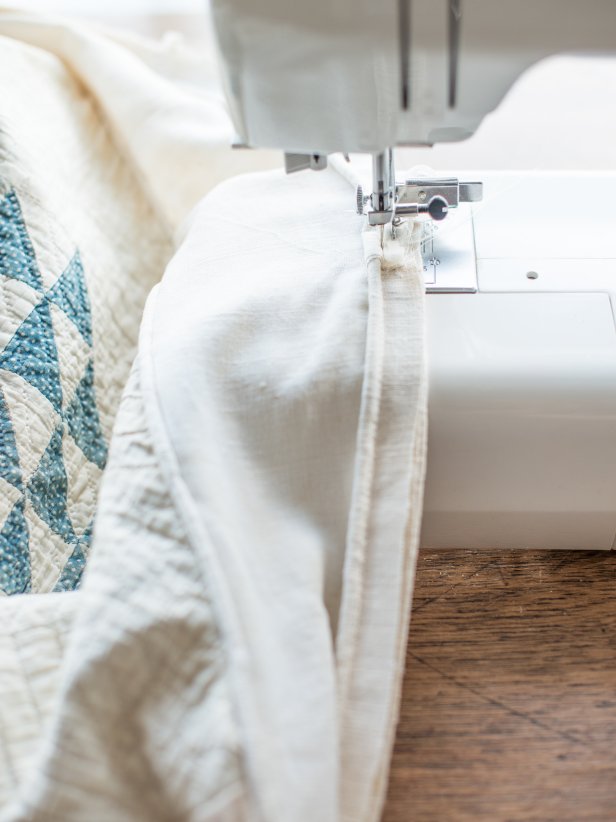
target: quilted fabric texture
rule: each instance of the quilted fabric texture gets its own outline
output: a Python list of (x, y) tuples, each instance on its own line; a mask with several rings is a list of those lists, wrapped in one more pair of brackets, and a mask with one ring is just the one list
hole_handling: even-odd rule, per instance
[(78, 586), (88, 555), (100, 481), (120, 395), (133, 358), (142, 308), (149, 289), (161, 275), (172, 244), (110, 133), (94, 102), (56, 58), (35, 48), (0, 38), (0, 250), (0, 595), (69, 590)]
[[(45, 288), (16, 194), (12, 189), (0, 202), (0, 268), (7, 311), (0, 319), (0, 370), (4, 372), (0, 394), (0, 501), (5, 517), (0, 536), (0, 585), (7, 595), (31, 590), (30, 532), (48, 530), (61, 539), (70, 553), (55, 585), (55, 590), (73, 589), (81, 576), (91, 535), (93, 510), (83, 503), (83, 493), (70, 493), (64, 455), (73, 456), (78, 448), (79, 475), (88, 475), (89, 501), (95, 500), (98, 472), (104, 468), (107, 450), (96, 407), (90, 307), (81, 259), (77, 251), (51, 288)], [(46, 424), (30, 426), (27, 411)], [(58, 350), (63, 352), (61, 364)]]
[(0, 600), (0, 658), (3, 662), (0, 666), (0, 800), (0, 819), (32, 763), (59, 691), (61, 679), (61, 665), (81, 593), (81, 591), (19, 597), (5, 597)]

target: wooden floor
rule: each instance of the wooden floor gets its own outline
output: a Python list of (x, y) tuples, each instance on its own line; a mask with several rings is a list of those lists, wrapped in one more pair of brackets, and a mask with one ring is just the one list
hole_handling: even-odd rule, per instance
[(446, 822), (450, 820), (532, 820), (536, 822), (583, 822), (616, 820), (616, 553), (556, 552), (479, 552), (441, 551), (420, 554), (401, 712), (391, 772), (384, 822)]

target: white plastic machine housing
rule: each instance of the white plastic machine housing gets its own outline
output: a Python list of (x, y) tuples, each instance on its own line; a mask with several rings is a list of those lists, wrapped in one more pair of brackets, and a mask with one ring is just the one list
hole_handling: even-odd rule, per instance
[[(427, 287), (448, 292), (427, 294), (430, 388), (428, 469), (422, 542), (432, 547), (612, 548), (616, 534), (616, 215), (614, 175), (490, 175), (459, 172), (461, 178), (484, 180), (484, 200), (475, 206), (463, 205), (441, 225), (440, 265), (428, 265)], [(227, 95), (238, 135), (245, 144), (301, 153), (380, 152), (391, 146), (452, 142), (469, 137), (524, 70), (547, 55), (566, 52), (613, 53), (616, 48), (616, 0), (311, 0), (210, 0)], [(595, 125), (588, 121), (588, 147), (591, 152)]]
[(430, 385), (428, 466), (422, 540), (425, 547), (512, 547), (582, 549), (609, 549), (616, 546), (616, 215), (614, 174), (480, 174), (484, 182), (484, 201), (472, 207), (478, 290), (475, 294), (427, 294)]
[(533, 64), (550, 55), (567, 52), (610, 53), (616, 50), (616, 2), (610, 0), (423, 0), (210, 0), (228, 102), (238, 135), (248, 145), (302, 153), (379, 152), (391, 146), (454, 142), (472, 135), (485, 115), (496, 107), (516, 79)]

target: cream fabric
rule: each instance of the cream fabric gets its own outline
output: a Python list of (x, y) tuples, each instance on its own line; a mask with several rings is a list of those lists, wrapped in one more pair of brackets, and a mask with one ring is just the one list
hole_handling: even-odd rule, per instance
[[(211, 544), (227, 598), (232, 638), (249, 662), (237, 672), (238, 710), (255, 744), (246, 750), (248, 766), (264, 793), (268, 819), (337, 818), (338, 792), (342, 788), (342, 819), (374, 818), (381, 801), (393, 727), (407, 618), (423, 478), (425, 393), (421, 278), (417, 245), (387, 244), (390, 256), (381, 272), (383, 252), (378, 229), (364, 232), (348, 204), (354, 190), (335, 172), (287, 178), (280, 174), (237, 179), (216, 190), (197, 209), (188, 236), (168, 270), (155, 300), (152, 348), (161, 413), (187, 492), (186, 505), (203, 527), (200, 544)], [(232, 216), (234, 202), (250, 207), (251, 220)], [(251, 682), (260, 682), (259, 694), (251, 694)]]
[(51, 726), (31, 773), (22, 779), (23, 797), (7, 818), (74, 820), (240, 819), (244, 790), (240, 774), (240, 747), (230, 698), (225, 651), (214, 610), (210, 580), (195, 559), (184, 522), (178, 514), (166, 475), (156, 455), (144, 408), (141, 367), (137, 363), (124, 393), (101, 496), (97, 542), (83, 589), (71, 596), (78, 601), (76, 621), (64, 664), (61, 691)]
[[(153, 820), (160, 819), (370, 822), (380, 816), (399, 699), (425, 468), (426, 389), (423, 323), (423, 286), (416, 228), (392, 238), (364, 225), (353, 212), (352, 174), (343, 169), (288, 177), (279, 172), (235, 178), (209, 194), (192, 214), (183, 241), (146, 308), (136, 368), (123, 399), (102, 488), (92, 558), (82, 590), (74, 598), (76, 614), (54, 707), (40, 750), (21, 756), (20, 788), (5, 816), (12, 820)], [(116, 110), (118, 85), (100, 89), (100, 77), (121, 78), (114, 69), (86, 74), (95, 46), (80, 50), (73, 36), (11, 25), (12, 33), (53, 44), (92, 85), (117, 132), (122, 132), (160, 213), (175, 228), (189, 210), (193, 182), (180, 183), (168, 203), (162, 195), (167, 186), (192, 174), (196, 164), (168, 143), (190, 144), (192, 119), (168, 103), (172, 89), (144, 124), (130, 120), (144, 100), (127, 62), (122, 85), (131, 101)], [(205, 140), (197, 139), (204, 167), (211, 159)], [(13, 685), (12, 702), (30, 700)], [(157, 149), (138, 151), (136, 136)], [(167, 157), (161, 186), (157, 162)], [(157, 96), (148, 85), (148, 104), (155, 107)]]
[(60, 664), (71, 628), (79, 597), (77, 591), (59, 594), (47, 594), (18, 596), (0, 601), (0, 819), (32, 766), (37, 747), (44, 734), (56, 699), (60, 681)]
[(141, 37), (61, 18), (31, 15), (0, 9), (0, 35), (27, 43), (60, 59), (99, 107), (122, 155), (131, 164), (138, 179), (148, 192), (152, 204), (169, 227), (175, 230), (200, 198), (217, 183), (264, 160), (257, 153), (233, 151), (229, 148), (233, 132), (226, 110), (213, 59), (213, 47), (198, 53), (185, 49), (180, 40), (170, 37), (157, 44)]
[[(73, 551), (88, 553), (88, 533), (95, 510), (100, 479), (117, 407), (136, 349), (139, 321), (147, 293), (160, 278), (172, 250), (170, 232), (155, 213), (135, 174), (133, 165), (123, 156), (93, 100), (54, 56), (0, 35), (0, 230), (3, 240), (0, 269), (0, 389), (3, 406), (3, 436), (14, 438), (13, 485), (0, 475), (0, 533), (11, 515), (18, 518), (23, 504), (23, 519), (18, 530), (30, 535), (20, 540), (15, 533), (9, 543), (21, 549), (19, 560), (0, 569), (0, 594), (28, 590), (41, 593), (65, 586), (80, 571)], [(58, 496), (58, 504), (71, 525), (36, 503), (53, 470), (66, 471), (67, 494)], [(38, 369), (28, 366), (28, 357), (38, 360)], [(64, 424), (63, 440), (53, 440)], [(6, 458), (6, 442), (0, 449)]]

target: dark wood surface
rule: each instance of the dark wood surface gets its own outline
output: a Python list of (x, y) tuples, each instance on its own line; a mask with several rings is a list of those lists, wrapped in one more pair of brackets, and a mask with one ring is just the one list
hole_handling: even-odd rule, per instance
[(384, 822), (417, 822), (459, 820), (582, 822), (616, 820), (616, 553), (431, 551), (420, 553), (400, 718), (392, 764)]

